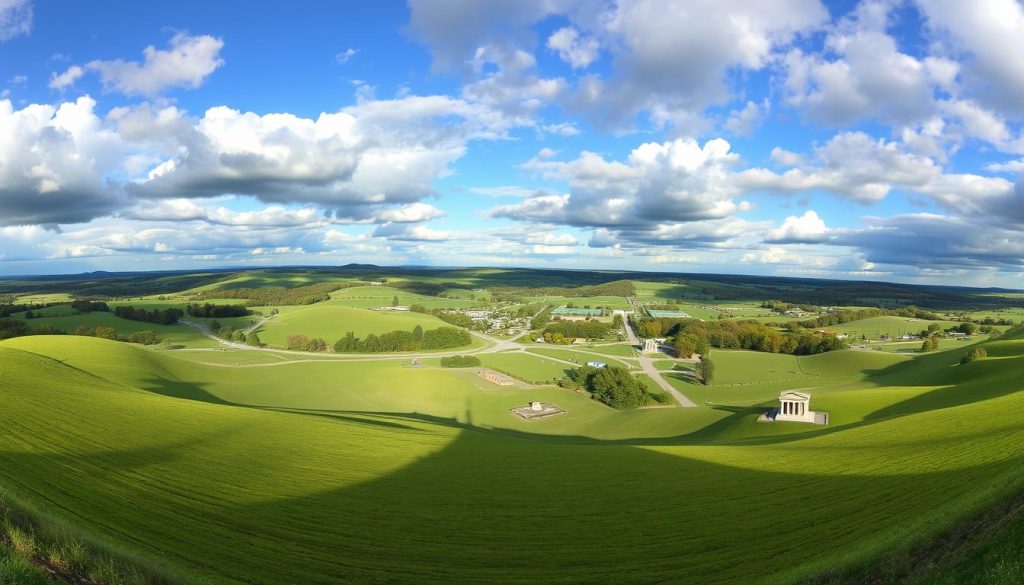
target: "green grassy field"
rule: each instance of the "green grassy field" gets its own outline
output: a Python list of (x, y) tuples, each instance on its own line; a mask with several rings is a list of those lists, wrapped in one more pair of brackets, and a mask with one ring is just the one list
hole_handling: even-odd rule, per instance
[(530, 382), (541, 382), (548, 383), (564, 377), (566, 371), (573, 368), (574, 366), (540, 356), (522, 352), (507, 352), (481, 355), (480, 358), (484, 366), (498, 369)]
[(893, 337), (905, 334), (915, 335), (922, 331), (927, 329), (930, 324), (938, 324), (943, 329), (959, 325), (959, 323), (951, 321), (933, 321), (903, 317), (889, 316), (884, 316), (857, 320), (835, 326), (824, 328), (828, 331), (849, 335), (852, 342), (856, 342), (863, 335), (870, 339), (877, 339), (884, 335)]
[[(481, 381), (473, 372), (407, 367), (402, 361), (341, 363), (272, 361), (263, 355), (250, 365), (202, 364), (213, 352), (159, 352), (92, 338), (30, 337), (0, 342), (0, 429), (0, 484), (22, 499), (185, 572), (223, 583), (325, 582), (567, 582), (788, 583), (846, 563), (861, 562), (939, 529), (1020, 486), (1024, 463), (1024, 381), (1024, 341), (1019, 336), (988, 343), (991, 357), (957, 367), (958, 351), (909, 357), (879, 352), (843, 352), (801, 357), (715, 351), (721, 387), (677, 383), (696, 400), (714, 399), (715, 407), (617, 412), (577, 394), (561, 389), (504, 389)], [(790, 423), (758, 424), (754, 405), (771, 404), (781, 387), (814, 387), (812, 408), (830, 411), (833, 423), (828, 429)], [(550, 419), (523, 422), (506, 411), (530, 400), (554, 401), (569, 412)], [(521, 368), (513, 360), (532, 360), (538, 374), (562, 367), (525, 354), (494, 354), (481, 357)]]
[(329, 302), (310, 305), (289, 307), (281, 307), (279, 315), (267, 321), (256, 330), (263, 342), (273, 347), (286, 347), (288, 335), (297, 334), (324, 338), (331, 345), (351, 330), (357, 337), (397, 330), (411, 331), (418, 325), (427, 330), (448, 325), (434, 316), (410, 312), (377, 311), (340, 305)]
[(482, 301), (462, 298), (445, 298), (423, 295), (386, 286), (362, 286), (338, 290), (332, 293), (330, 304), (341, 306), (364, 308), (375, 308), (391, 306), (394, 297), (398, 297), (400, 305), (409, 306), (418, 304), (430, 309), (440, 308), (451, 309), (466, 308), (486, 304)]

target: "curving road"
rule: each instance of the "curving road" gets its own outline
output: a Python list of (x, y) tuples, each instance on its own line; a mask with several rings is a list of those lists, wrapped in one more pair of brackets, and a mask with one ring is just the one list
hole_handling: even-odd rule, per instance
[[(697, 407), (698, 405), (692, 401), (664, 379), (661, 373), (654, 365), (652, 358), (648, 357), (641, 353), (638, 359), (640, 366), (644, 373), (652, 379), (656, 384), (673, 397), (680, 407)], [(626, 319), (625, 323), (629, 344), (640, 347), (641, 343), (628, 319)], [(634, 299), (630, 298), (630, 303), (634, 306), (634, 310), (639, 310), (639, 306)]]

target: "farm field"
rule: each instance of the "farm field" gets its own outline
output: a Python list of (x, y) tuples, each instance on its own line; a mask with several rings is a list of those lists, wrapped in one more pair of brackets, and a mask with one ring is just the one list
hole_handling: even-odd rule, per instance
[[(524, 579), (596, 579), (612, 583), (633, 578), (728, 583), (765, 577), (786, 583), (842, 562), (865, 558), (923, 533), (944, 519), (961, 517), (1017, 485), (1024, 462), (1021, 379), (1024, 341), (1017, 337), (992, 343), (992, 357), (957, 370), (946, 352), (915, 358), (860, 352), (775, 360), (760, 365), (788, 376), (795, 370), (818, 376), (814, 400), (836, 420), (827, 431), (790, 424), (760, 425), (746, 404), (771, 402), (777, 390), (750, 385), (734, 391), (710, 387), (718, 407), (686, 411), (675, 408), (617, 412), (566, 390), (484, 390), (469, 372), (408, 368), (399, 363), (290, 364), (262, 367), (202, 366), (189, 360), (203, 352), (162, 353), (93, 338), (23, 338), (0, 342), (6, 408), (0, 420), (11, 431), (0, 438), (0, 481), (16, 495), (73, 517), (108, 537), (127, 540), (144, 553), (223, 583), (272, 583), (284, 579), (316, 581), (328, 575), (363, 580), (379, 577), (374, 542), (389, 542), (392, 580), (503, 581), (502, 563), (515, 563)], [(570, 410), (563, 420), (520, 421), (504, 410), (532, 399), (550, 400)], [(781, 517), (773, 512), (779, 495), (797, 493), (810, 504)], [(549, 487), (567, 481), (595, 487), (584, 499)], [(751, 536), (746, 547), (724, 546), (722, 539), (739, 529)], [(667, 548), (643, 536), (653, 529), (679, 544)], [(548, 519), (541, 525), (508, 502), (520, 502)], [(666, 508), (662, 495), (680, 488), (689, 496)], [(232, 545), (238, 529), (256, 535), (244, 549)], [(635, 497), (627, 509), (613, 504), (623, 489)], [(502, 532), (489, 531), (476, 517), (500, 521)], [(718, 352), (719, 363), (744, 352)], [(534, 557), (537, 545), (548, 551), (540, 561)], [(528, 461), (528, 473), (508, 465)], [(776, 553), (781, 546), (789, 551), (783, 564)], [(299, 377), (309, 382), (300, 387), (286, 383)], [(487, 359), (519, 358), (511, 354), (494, 354)]]

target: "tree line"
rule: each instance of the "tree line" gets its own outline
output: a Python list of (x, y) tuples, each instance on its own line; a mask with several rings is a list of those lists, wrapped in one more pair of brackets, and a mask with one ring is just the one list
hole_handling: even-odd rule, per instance
[(572, 321), (566, 320), (564, 321), (554, 321), (547, 325), (544, 330), (545, 335), (557, 336), (570, 339), (580, 338), (593, 339), (601, 339), (607, 336), (611, 330), (610, 326), (599, 321), (593, 320), (576, 320)]
[(633, 319), (638, 335), (649, 338), (692, 335), (696, 344), (705, 342), (711, 347), (726, 349), (742, 349), (765, 352), (799, 355), (808, 355), (848, 348), (846, 342), (834, 336), (807, 330), (783, 333), (770, 326), (754, 321), (701, 321), (693, 319), (665, 318), (648, 318)]
[(187, 313), (191, 316), (199, 318), (226, 318), (241, 317), (250, 315), (251, 311), (244, 306), (236, 305), (218, 305), (207, 303), (202, 305), (196, 304), (190, 304), (187, 308)]
[(471, 355), (458, 355), (454, 356), (448, 356), (440, 358), (440, 366), (446, 368), (460, 368), (481, 366), (481, 362), (479, 358)]
[(157, 309), (150, 311), (140, 307), (124, 306), (118, 306), (113, 311), (114, 315), (120, 318), (136, 321), (145, 322), (163, 325), (171, 325), (176, 323), (184, 314), (182, 310), (177, 308)]
[(361, 339), (356, 337), (353, 332), (349, 332), (335, 343), (334, 348), (337, 353), (378, 353), (429, 350), (452, 348), (468, 345), (472, 342), (471, 334), (465, 329), (444, 326), (433, 329), (426, 330), (417, 325), (413, 331), (393, 331), (380, 334), (370, 334)]

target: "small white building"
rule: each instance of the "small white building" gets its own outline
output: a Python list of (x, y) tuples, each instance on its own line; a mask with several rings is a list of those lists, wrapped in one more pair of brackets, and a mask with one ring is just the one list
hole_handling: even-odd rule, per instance
[(772, 420), (779, 421), (802, 422), (806, 423), (828, 425), (828, 414), (823, 412), (817, 412), (810, 410), (809, 405), (810, 395), (804, 393), (793, 391), (785, 391), (780, 394), (780, 407)]
[(603, 362), (597, 361), (589, 361), (585, 363), (587, 366), (597, 368), (606, 368), (607, 364)]
[(643, 353), (656, 353), (659, 351), (658, 344), (656, 340), (652, 338), (644, 339), (643, 346)]

